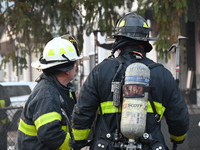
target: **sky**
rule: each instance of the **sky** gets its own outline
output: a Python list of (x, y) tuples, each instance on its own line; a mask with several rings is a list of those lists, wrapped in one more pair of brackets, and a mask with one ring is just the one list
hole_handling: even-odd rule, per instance
[[(6, 1), (2, 1), (4, 2), (1, 2), (2, 7), (1, 9), (2, 13), (5, 9), (6, 7)], [(9, 2), (9, 6), (15, 3), (13, 3), (13, 2)]]

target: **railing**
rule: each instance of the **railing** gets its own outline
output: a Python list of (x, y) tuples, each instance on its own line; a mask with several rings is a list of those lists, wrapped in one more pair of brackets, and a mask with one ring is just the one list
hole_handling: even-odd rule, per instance
[[(14, 150), (17, 136), (17, 131), (20, 115), (21, 117), (22, 107), (7, 107), (3, 108), (0, 108), (0, 119), (1, 118), (5, 120), (3, 122), (7, 124), (1, 124), (0, 135), (0, 150)], [(7, 115), (8, 116), (1, 115), (2, 113), (3, 115), (6, 111)], [(6, 120), (8, 121), (5, 121)]]

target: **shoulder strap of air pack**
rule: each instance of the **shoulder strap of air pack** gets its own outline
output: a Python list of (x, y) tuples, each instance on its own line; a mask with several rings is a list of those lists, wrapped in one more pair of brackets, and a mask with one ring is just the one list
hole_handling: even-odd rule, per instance
[[(155, 106), (151, 95), (149, 93), (149, 98), (148, 98), (150, 103), (153, 110), (154, 116), (155, 116), (155, 120), (159, 123), (161, 120), (160, 116), (157, 112)], [(148, 66), (150, 70), (157, 66), (164, 66), (161, 64), (157, 63), (154, 63), (147, 65)], [(151, 87), (151, 89), (153, 88), (155, 87)]]

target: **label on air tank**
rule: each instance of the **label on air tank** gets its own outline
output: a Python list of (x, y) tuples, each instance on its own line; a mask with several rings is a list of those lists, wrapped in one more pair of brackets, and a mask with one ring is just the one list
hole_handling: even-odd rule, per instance
[(148, 84), (149, 82), (149, 78), (141, 76), (125, 76), (125, 82), (138, 83), (143, 84), (141, 83), (145, 84)]
[(124, 124), (133, 124), (131, 125), (137, 124), (141, 124), (141, 125), (145, 124), (146, 120), (147, 103), (148, 102), (143, 101), (131, 100), (126, 100), (125, 102), (124, 100), (123, 106), (122, 119), (123, 117)]

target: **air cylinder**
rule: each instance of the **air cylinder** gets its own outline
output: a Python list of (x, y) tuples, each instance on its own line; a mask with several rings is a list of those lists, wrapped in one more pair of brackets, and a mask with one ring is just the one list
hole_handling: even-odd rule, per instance
[(133, 63), (127, 67), (125, 74), (125, 76), (123, 88), (123, 99), (122, 106), (121, 127), (121, 133), (126, 137), (129, 139), (136, 139), (142, 136), (145, 131), (146, 123), (147, 109), (148, 95), (148, 91), (150, 75), (150, 70), (145, 64), (141, 63)]

